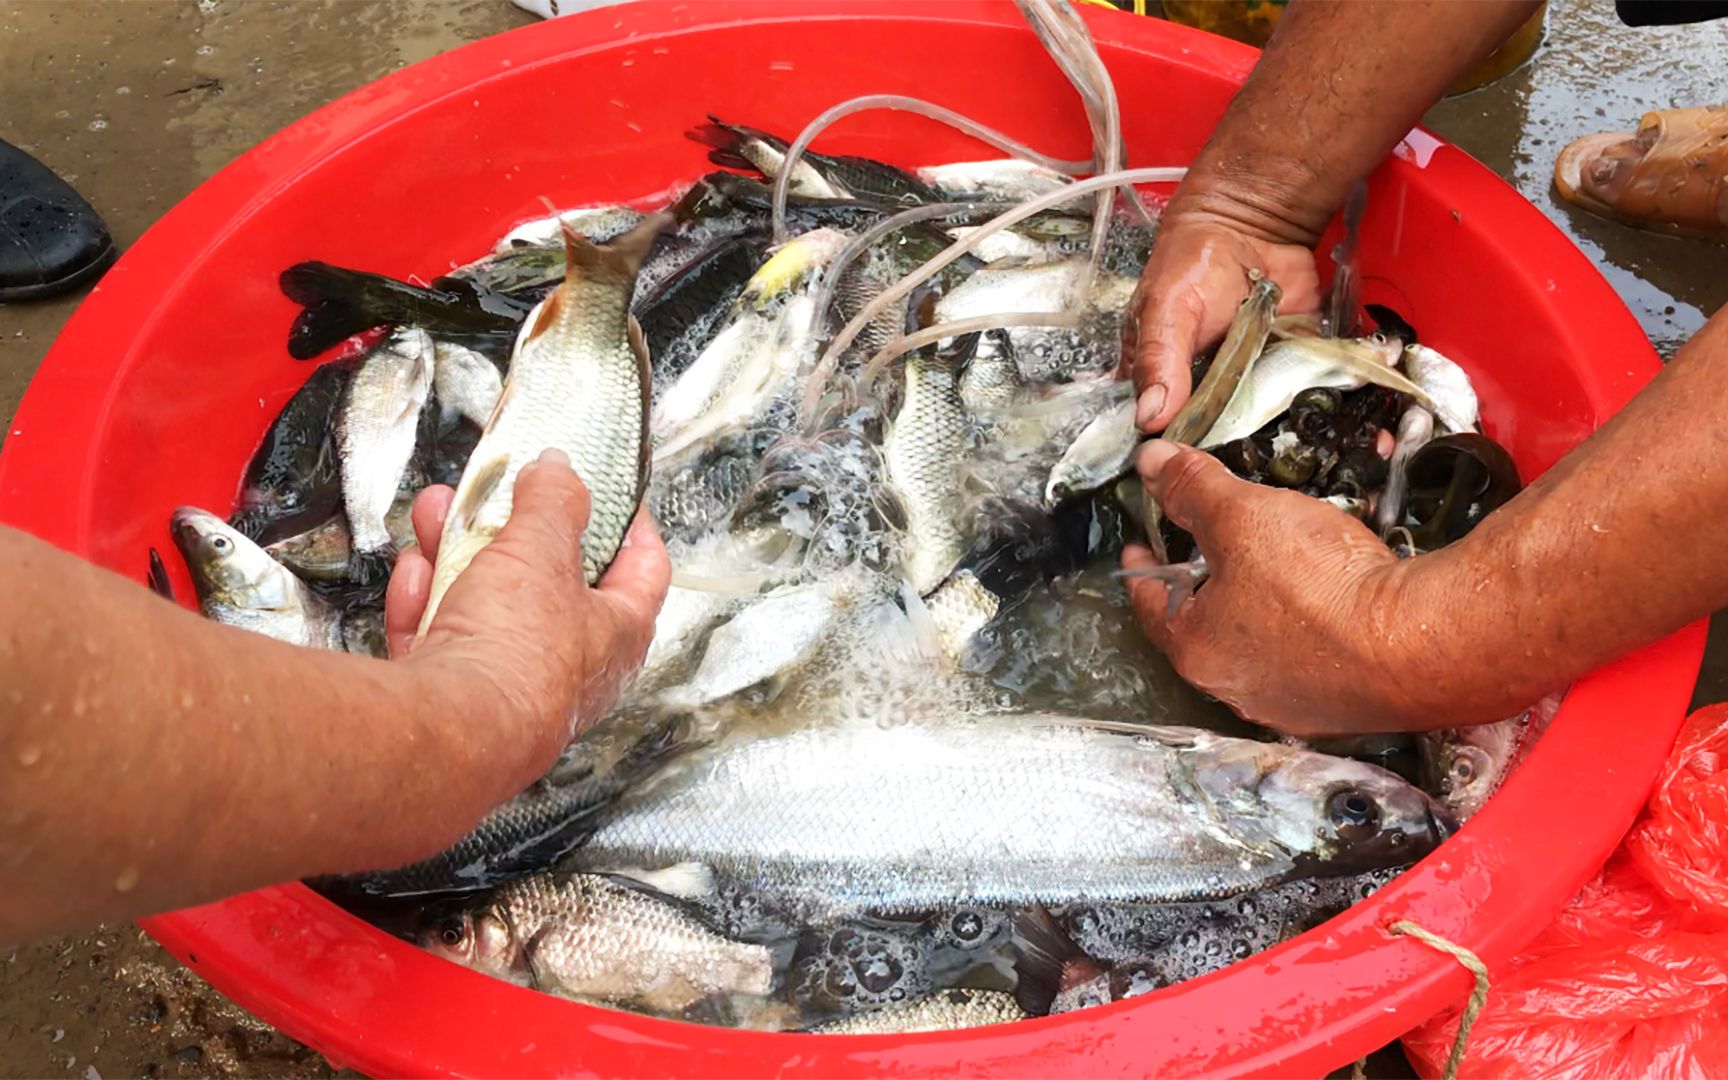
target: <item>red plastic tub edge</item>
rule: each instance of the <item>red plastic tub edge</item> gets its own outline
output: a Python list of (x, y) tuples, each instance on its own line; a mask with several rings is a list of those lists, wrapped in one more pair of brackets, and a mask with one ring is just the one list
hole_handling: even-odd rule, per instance
[[(923, 1067), (1014, 1072), (1133, 1072), (1135, 1062), (1158, 1061), (1171, 1071), (1214, 1070), (1281, 1075), (1322, 1071), (1392, 1036), (1467, 986), (1461, 971), (1408, 942), (1379, 944), (1339, 967), (1345, 944), (1368, 942), (1380, 924), (1361, 908), (1330, 924), (1326, 942), (1298, 939), (1258, 958), (1256, 976), (1268, 980), (1286, 968), (1327, 960), (1326, 983), (1311, 988), (1339, 1005), (1379, 1001), (1388, 1019), (1355, 1024), (1359, 1011), (1275, 1033), (1254, 1030), (1217, 991), (1224, 976), (1239, 993), (1244, 965), (1159, 995), (1158, 1017), (1134, 1017), (1140, 1003), (1125, 1003), (1087, 1015), (1095, 1024), (1051, 1019), (993, 1031), (892, 1040), (825, 1040), (776, 1035), (786, 1066), (818, 1071), (871, 1071), (910, 1060), (901, 1050), (928, 1050)], [(485, 1026), (482, 1015), (440, 1016), (434, 1002), (397, 999), (405, 1008), (395, 1023), (379, 1023), (369, 1010), (319, 1009), (357, 989), (341, 981), (441, 964), (405, 945), (372, 933), (360, 942), (339, 940), (357, 921), (295, 885), (145, 921), (171, 948), (253, 1010), (341, 1060), (378, 1072), (426, 1072), (427, 1059), (399, 1049), (396, 1038), (432, 1034), (434, 1017), (446, 1025)], [(458, 70), (484, 70), (505, 54), (544, 60), (567, 52), (580, 24), (597, 28), (614, 17), (641, 35), (675, 31), (698, 21), (690, 9), (640, 8), (567, 18), (568, 27), (538, 27), (482, 42), (391, 77), (309, 117), (234, 163), (169, 214), (116, 268), (111, 284), (134, 272), (169, 279), (191, 267), (172, 263), (172, 244), (156, 235), (196, 227), (241, 228), (248, 210), (298, 173), (316, 166), (361, 118), (400, 120), (414, 109), (397, 110), (397, 99), (427, 85), (454, 85)], [(1514, 903), (1553, 907), (1580, 882), (1549, 880), (1475, 840), (1491, 820), (1513, 818), (1524, 785), (1516, 778), (1475, 825), (1422, 867), (1382, 893), (1373, 909), (1396, 907), (1444, 934), (1463, 918), (1434, 889), (1470, 886), (1490, 867), (1512, 879), (1494, 884), (1478, 907), (1510, 909), (1506, 890), (1528, 885)], [(88, 544), (88, 520), (77, 508), (82, 485), (8, 466), (23, 455), (16, 447), (81, 390), (111, 392), (115, 371), (90, 379), (56, 360), (79, 350), (57, 346), (45, 367), (59, 382), (28, 394), (0, 465), (0, 518), (28, 517), (31, 530), (77, 552)], [(1655, 701), (1643, 692), (1651, 681), (1673, 683), (1702, 653), (1702, 627), (1695, 627), (1590, 676), (1590, 689), (1612, 691), (1589, 717), (1569, 702), (1566, 723), (1621, 723), (1608, 700), (1635, 700), (1678, 723), (1685, 699), (1673, 686)], [(218, 945), (210, 935), (220, 929), (257, 948), (291, 934), (327, 951), (350, 947), (319, 984), (295, 983), (272, 968), (271, 954)], [(86, 348), (151, 318), (147, 291), (126, 298), (99, 290), (68, 327), (66, 338)], [(1180, 63), (1245, 70), (1251, 51), (1204, 35), (1173, 33), (1161, 54)], [(1654, 775), (1653, 751), (1604, 762), (1556, 742), (1542, 744), (1537, 760), (1581, 772), (1604, 769)], [(549, 1029), (571, 1026), (574, 1006), (491, 983), (481, 997), (545, 1019)], [(692, 1072), (723, 1074), (745, 1034), (702, 1030), (719, 1055), (697, 1054)], [(1110, 1051), (1185, 1027), (1193, 1037), (1164, 1059)], [(591, 1030), (610, 1028), (651, 1043), (661, 1041), (626, 1018), (604, 1013), (584, 1017)], [(999, 24), (1016, 16), (979, 5), (958, 5), (944, 19)], [(766, 3), (731, 6), (737, 22), (781, 18), (784, 8)], [(1379, 961), (1393, 948), (1403, 951), (1394, 967), (1409, 979), (1391, 994), (1378, 989), (1389, 973)], [(1492, 963), (1522, 943), (1492, 932), (1478, 941)], [(1219, 1050), (1233, 1035), (1248, 1038), (1280, 1037), (1275, 1050)], [(1627, 398), (1654, 369), (1654, 355), (1644, 368), (1606, 396)], [(901, 18), (894, 8), (851, 4), (838, 12)], [(1120, 32), (1109, 16), (1089, 17), (1107, 40)], [(75, 475), (84, 480), (103, 464), (86, 456)], [(1631, 320), (1598, 276), (1606, 305)], [(91, 411), (86, 434), (99, 430), (106, 410)], [(575, 1052), (581, 1040), (554, 1039), (571, 1045), (570, 1063), (594, 1059)], [(679, 1026), (652, 1024), (668, 1036)]]

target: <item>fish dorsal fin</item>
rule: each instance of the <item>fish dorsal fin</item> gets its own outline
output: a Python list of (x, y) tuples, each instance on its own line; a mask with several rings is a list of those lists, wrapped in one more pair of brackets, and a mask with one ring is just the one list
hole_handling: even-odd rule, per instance
[[(472, 530), (480, 509), (498, 486), (509, 466), (509, 454), (501, 454), (484, 463), (477, 471), (463, 477), (464, 482), (451, 511), (451, 518), (464, 531)], [(467, 482), (472, 475), (472, 484)]]
[(648, 215), (635, 227), (603, 246), (596, 244), (579, 234), (566, 222), (560, 221), (566, 255), (565, 287), (571, 286), (579, 280), (586, 279), (626, 287), (633, 284), (637, 272), (658, 235), (676, 223), (673, 215), (665, 210)]

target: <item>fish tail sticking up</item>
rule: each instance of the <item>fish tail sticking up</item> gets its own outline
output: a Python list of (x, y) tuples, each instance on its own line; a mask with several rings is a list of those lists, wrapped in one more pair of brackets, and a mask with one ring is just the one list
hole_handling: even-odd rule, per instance
[(1054, 918), (1043, 907), (1035, 907), (1016, 913), (1010, 921), (1016, 978), (1015, 1000), (1024, 1011), (1033, 1016), (1047, 1016), (1058, 994), (1083, 977), (1096, 974), (1096, 967)]
[(641, 265), (658, 236), (676, 224), (675, 215), (666, 211), (661, 211), (647, 216), (635, 227), (605, 245), (598, 245), (577, 233), (567, 222), (562, 226), (566, 256), (565, 284), (570, 285), (583, 278), (621, 285), (628, 289), (633, 283)]
[(757, 141), (777, 150), (785, 151), (787, 143), (759, 130), (742, 125), (728, 124), (710, 114), (709, 123), (696, 126), (685, 133), (688, 139), (709, 147), (708, 158), (711, 163), (723, 167), (762, 175), (758, 166), (748, 157), (743, 148), (747, 142)]
[(393, 313), (417, 300), (430, 308), (449, 302), (440, 294), (379, 275), (314, 261), (300, 263), (283, 270), (278, 281), (284, 295), (305, 307), (290, 327), (288, 352), (295, 359), (310, 359), (360, 332), (397, 321)]
[(149, 550), (149, 567), (146, 581), (152, 591), (172, 602), (176, 599), (164, 562), (157, 549), (152, 546)]
[(1166, 618), (1174, 618), (1181, 605), (1208, 579), (1209, 571), (1204, 557), (1197, 555), (1189, 562), (1117, 571), (1117, 576), (1153, 579), (1164, 583), (1167, 594)]

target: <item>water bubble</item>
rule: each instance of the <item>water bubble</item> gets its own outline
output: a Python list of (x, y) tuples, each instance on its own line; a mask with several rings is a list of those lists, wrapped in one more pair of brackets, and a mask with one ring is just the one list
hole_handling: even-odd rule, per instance
[(131, 88), (125, 84), (116, 88), (115, 95), (124, 96), (131, 94)]
[(215, 46), (208, 44), (200, 44), (195, 51), (198, 56), (208, 56), (213, 55), (216, 50)]

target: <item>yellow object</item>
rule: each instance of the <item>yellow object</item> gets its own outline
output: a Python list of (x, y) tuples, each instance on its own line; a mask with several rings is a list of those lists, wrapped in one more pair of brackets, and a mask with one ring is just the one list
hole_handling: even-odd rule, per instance
[[(1285, 6), (1286, 0), (1163, 0), (1163, 14), (1170, 21), (1204, 30), (1263, 48), (1269, 40)], [(1547, 7), (1545, 3), (1494, 52), (1454, 84), (1447, 93), (1456, 94), (1476, 89), (1513, 71), (1529, 59), (1541, 42)], [(1144, 0), (1138, 0), (1136, 10), (1144, 8)]]

